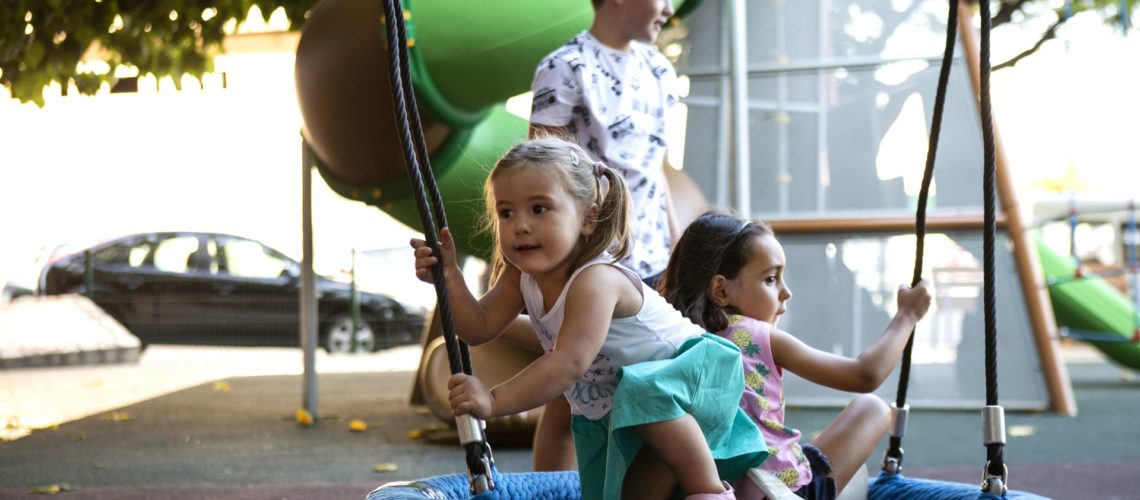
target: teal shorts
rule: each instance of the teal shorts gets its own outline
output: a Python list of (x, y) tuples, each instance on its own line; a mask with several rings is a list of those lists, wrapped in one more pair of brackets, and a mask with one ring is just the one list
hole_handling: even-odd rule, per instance
[(766, 444), (756, 425), (739, 406), (744, 387), (742, 364), (738, 348), (723, 338), (708, 333), (685, 341), (673, 358), (625, 366), (615, 393), (612, 412), (596, 422), (575, 414), (572, 421), (583, 500), (620, 498), (625, 473), (643, 445), (643, 438), (633, 427), (676, 419), (690, 413), (699, 424), (709, 445), (721, 479), (731, 483), (742, 477), (748, 469), (759, 465), (768, 455)]

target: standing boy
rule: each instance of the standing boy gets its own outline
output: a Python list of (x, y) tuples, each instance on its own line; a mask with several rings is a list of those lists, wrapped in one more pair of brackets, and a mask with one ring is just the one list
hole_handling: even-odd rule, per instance
[(675, 72), (670, 62), (651, 44), (674, 11), (670, 0), (593, 0), (595, 15), (592, 27), (541, 60), (531, 87), (534, 94), (530, 119), (532, 136), (553, 133), (575, 141), (597, 159), (624, 174), (633, 198), (635, 243), (632, 255), (621, 263), (634, 271), (651, 286), (655, 285), (668, 262), (672, 243), (679, 232), (674, 219), (663, 170), (666, 155), (667, 119), (677, 101)]
[[(664, 174), (668, 128), (666, 120), (677, 101), (676, 74), (670, 62), (653, 45), (661, 29), (673, 14), (672, 0), (592, 0), (595, 14), (591, 27), (543, 59), (538, 66), (532, 86), (533, 95), (530, 136), (556, 135), (578, 143), (596, 159), (623, 173), (632, 195), (634, 244), (631, 255), (621, 263), (635, 272), (651, 287), (655, 287), (669, 261), (671, 247), (680, 233), (673, 212)], [(547, 404), (536, 430), (534, 442), (534, 470), (563, 470), (575, 468), (574, 446), (570, 430), (570, 412), (568, 402), (561, 398)]]

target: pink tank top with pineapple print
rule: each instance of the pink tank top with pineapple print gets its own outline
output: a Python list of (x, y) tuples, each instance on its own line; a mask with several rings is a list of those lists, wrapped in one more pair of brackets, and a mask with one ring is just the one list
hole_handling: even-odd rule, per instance
[(741, 350), (745, 381), (745, 388), (740, 405), (758, 426), (769, 448), (769, 457), (761, 464), (761, 468), (775, 473), (793, 492), (812, 480), (810, 465), (799, 444), (801, 433), (797, 430), (784, 425), (784, 406), (782, 370), (775, 362), (770, 349), (771, 324), (740, 315), (731, 315), (729, 319), (729, 326), (717, 334), (734, 343)]

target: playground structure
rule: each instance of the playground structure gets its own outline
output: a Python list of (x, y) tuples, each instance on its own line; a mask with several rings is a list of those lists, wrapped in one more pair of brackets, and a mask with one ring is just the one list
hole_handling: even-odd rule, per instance
[[(1071, 196), (1065, 203), (1040, 203), (1035, 207), (1036, 215), (1041, 224), (1067, 225), (1069, 245), (1068, 256), (1048, 246), (1044, 235), (1038, 239), (1037, 244), (1053, 307), (1062, 336), (1086, 342), (1103, 352), (1108, 358), (1125, 367), (1135, 370), (1140, 368), (1140, 267), (1137, 262), (1137, 239), (1136, 206), (1134, 201), (1111, 200), (1083, 201)], [(1078, 227), (1085, 223), (1097, 224), (1108, 230), (1109, 236), (1092, 252), (1082, 247)], [(1090, 253), (1095, 254), (1090, 260), (1085, 256)]]
[[(410, 209), (407, 197), (397, 184), (387, 167), (377, 169), (376, 161), (384, 162), (388, 166), (402, 166), (402, 159), (395, 154), (354, 163), (353, 155), (348, 155), (339, 163), (328, 158), (346, 146), (329, 145), (351, 136), (355, 133), (335, 128), (347, 126), (374, 131), (384, 128), (364, 126), (356, 122), (374, 122), (374, 116), (360, 111), (370, 108), (361, 101), (381, 101), (386, 95), (382, 92), (378, 96), (368, 94), (388, 85), (380, 79), (365, 87), (361, 94), (353, 94), (348, 104), (337, 109), (336, 102), (326, 102), (329, 92), (320, 92), (332, 82), (341, 82), (347, 68), (359, 71), (369, 64), (379, 67), (380, 64), (366, 61), (383, 61), (375, 34), (368, 34), (369, 29), (361, 29), (362, 36), (371, 36), (374, 54), (337, 61), (337, 57), (325, 57), (332, 53), (354, 53), (345, 46), (357, 47), (352, 42), (354, 35), (345, 33), (344, 24), (351, 24), (348, 17), (341, 17), (339, 22), (329, 22), (326, 27), (319, 21), (326, 16), (330, 19), (337, 19), (335, 14), (325, 11), (338, 4), (345, 4), (349, 0), (334, 0), (323, 4), (314, 11), (298, 49), (297, 80), (306, 122), (305, 138), (315, 154), (323, 176), (341, 194), (378, 206), (410, 225), (419, 225), (408, 221)], [(1019, 360), (1036, 360), (1036, 364), (1027, 367), (1029, 372), (1039, 369), (1045, 373), (1045, 380), (1034, 383), (1031, 375), (1026, 392), (1030, 394), (1024, 401), (1019, 401), (1014, 405), (1037, 409), (1049, 407), (1062, 413), (1075, 412), (1066, 376), (1056, 356), (1055, 336), (1051, 334), (1051, 324), (1047, 319), (1048, 306), (1038, 282), (1040, 275), (1034, 272), (1034, 249), (1027, 244), (1018, 215), (1007, 208), (1016, 205), (1012, 191), (1008, 186), (1008, 173), (1003, 181), (999, 172), (1003, 205), (1006, 209), (1002, 223), (1006, 240), (1013, 244), (1014, 251), (1004, 255), (1003, 276), (1015, 278), (1017, 285), (1002, 289), (1003, 298), (1014, 297), (1005, 320), (999, 319), (1019, 336), (1021, 349), (1014, 357)], [(906, 207), (906, 198), (891, 201), (891, 196), (887, 196), (887, 216), (867, 217), (854, 217), (850, 210), (833, 210), (826, 216), (803, 218), (790, 195), (795, 188), (789, 180), (794, 177), (785, 158), (779, 166), (774, 184), (777, 188), (774, 209), (747, 212), (759, 215), (771, 221), (776, 230), (787, 238), (790, 258), (796, 259), (798, 243), (804, 262), (814, 260), (806, 254), (823, 247), (831, 265), (818, 266), (825, 276), (813, 275), (810, 281), (835, 282), (826, 275), (838, 271), (835, 261), (836, 253), (857, 254), (861, 248), (876, 247), (880, 259), (885, 261), (887, 248), (896, 244), (909, 229), (904, 217), (894, 205), (900, 202)], [(509, 137), (514, 119), (492, 108), (478, 119), (472, 119), (476, 131), (486, 125), (483, 137), (492, 142), (499, 141), (494, 147), (484, 147), (487, 143), (475, 144), (462, 141), (470, 141), (475, 133), (465, 136), (460, 119), (454, 117), (441, 123), (438, 117), (452, 112), (436, 110), (436, 97), (423, 98), (424, 93), (431, 94), (433, 90), (419, 90), (419, 80), (416, 80), (419, 98), (428, 102), (426, 106), (424, 130), (448, 208), (448, 214), (467, 223), (453, 223), (453, 227), (473, 228), (478, 211), (478, 195), (463, 197), (459, 193), (469, 193), (481, 186), (481, 175), (497, 155), (485, 155), (490, 150), (502, 151), (511, 143), (522, 138), (525, 132)], [(953, 215), (942, 213), (931, 218), (931, 227), (950, 239), (954, 244), (945, 246), (951, 257), (944, 259), (956, 270), (971, 266), (954, 265), (954, 255), (975, 254), (967, 231), (980, 227), (980, 222), (971, 216)], [(874, 289), (869, 289), (859, 275), (845, 285), (853, 300), (858, 300), (866, 292), (871, 292), (872, 303), (879, 308), (882, 297), (875, 298)], [(412, 49), (411, 61), (413, 76), (431, 74), (430, 70), (420, 68), (431, 65), (424, 58), (428, 54), (426, 50), (418, 57)], [(487, 252), (475, 238), (459, 242), (461, 249), (470, 255), (481, 256)], [(717, 187), (711, 190), (704, 184), (700, 193), (716, 200), (723, 205), (724, 190)], [(408, 6), (411, 13), (404, 16), (411, 24), (428, 21), (412, 6)], [(921, 395), (924, 391), (945, 393), (945, 387), (937, 384), (916, 391)], [(858, 350), (862, 340), (857, 336), (841, 348)], [(952, 407), (966, 406), (972, 398), (968, 395), (960, 395)], [(949, 204), (952, 209), (972, 205), (974, 199), (956, 200), (960, 205)], [(694, 127), (695, 120), (690, 117), (690, 134), (705, 132), (708, 128)], [(848, 312), (858, 318), (865, 305), (855, 304)], [(585, 25), (570, 30), (558, 38), (559, 44)], [(434, 384), (422, 379), (426, 391), (437, 391), (438, 383)], [(827, 206), (825, 198), (835, 193), (826, 193), (824, 197), (817, 198), (815, 207)], [(975, 65), (958, 62), (959, 74)], [(699, 105), (702, 97), (695, 92), (690, 95), (693, 104)], [(868, 234), (881, 240), (877, 242), (858, 241)], [(877, 279), (882, 282), (889, 273), (882, 267)], [(418, 37), (414, 39), (415, 46), (424, 46), (428, 41)], [(773, 149), (788, 153), (787, 144), (779, 144)], [(723, 105), (730, 99), (723, 93), (716, 105)], [(849, 271), (856, 271), (844, 256), (842, 261)], [(738, 196), (753, 196), (747, 188), (751, 185), (745, 181), (744, 194)], [(761, 182), (760, 190), (765, 191), (772, 178)], [(540, 56), (552, 49), (555, 44), (537, 51)], [(820, 108), (811, 111), (823, 116), (829, 110)], [(964, 318), (947, 318), (948, 323), (962, 322)], [(858, 189), (856, 185), (840, 185), (840, 189)], [(736, 199), (737, 205), (749, 206), (749, 201)], [(795, 108), (795, 103), (781, 102), (780, 106)], [(970, 46), (969, 34), (963, 33), (966, 47)], [(349, 165), (366, 165), (368, 169), (355, 169)], [(366, 172), (379, 170), (385, 175), (371, 175)], [(819, 400), (826, 405), (829, 396), (823, 395)], [(408, 28), (408, 34), (419, 33), (419, 29)], [(776, 115), (786, 125), (788, 116)], [(308, 81), (312, 75), (322, 75), (315, 81)], [(737, 169), (736, 173), (747, 181), (747, 176)], [(724, 170), (719, 164), (713, 163), (711, 168)], [(971, 107), (960, 102), (956, 104), (972, 111)], [(963, 21), (966, 31), (972, 29), (967, 21)], [(823, 185), (823, 179), (816, 178), (817, 187)], [(720, 178), (724, 176), (698, 177), (696, 179)], [(1004, 161), (999, 160), (999, 169), (1005, 169)], [(392, 113), (384, 114), (381, 104), (381, 117), (389, 117)], [(834, 329), (820, 328), (821, 331), (831, 333)], [(809, 311), (815, 306), (808, 304), (803, 308)], [(842, 204), (843, 194), (834, 199)], [(476, 47), (480, 45), (468, 43), (465, 48)], [(525, 131), (525, 122), (519, 122), (521, 130)], [(959, 91), (964, 79), (959, 75)], [(966, 58), (974, 57), (967, 48)], [(449, 178), (462, 179), (449, 184)], [(740, 100), (740, 95), (734, 93), (732, 98)], [(315, 118), (310, 122), (309, 113), (315, 114)], [(957, 339), (959, 344), (965, 344), (965, 339)], [(341, 5), (341, 16), (347, 10)], [(964, 354), (959, 360), (975, 354)], [(306, 39), (317, 40), (307, 45)], [(973, 96), (968, 92), (958, 97)], [(817, 267), (808, 262), (804, 267)], [(383, 77), (383, 69), (375, 70)], [(310, 38), (310, 29), (317, 33)], [(978, 74), (973, 73), (975, 86)], [(437, 163), (437, 158), (443, 159), (442, 165)], [(689, 74), (699, 76), (699, 72), (694, 71)], [(703, 144), (718, 144), (718, 140)], [(966, 142), (973, 138), (966, 134)], [(371, 135), (363, 134), (365, 141)], [(912, 81), (909, 86), (919, 87)], [(533, 67), (536, 56), (528, 68)], [(475, 171), (471, 171), (477, 166), (483, 167)], [(717, 18), (722, 13), (714, 11)], [(312, 103), (305, 102), (311, 97)], [(409, 48), (413, 39), (409, 38)]]
[[(894, 284), (906, 281), (906, 267), (891, 256), (913, 245), (911, 176), (899, 166), (920, 163), (906, 154), (901, 130), (922, 126), (923, 107), (932, 101), (934, 70), (914, 70), (901, 82), (880, 83), (875, 71), (910, 64), (929, 66), (938, 53), (870, 63), (862, 53), (852, 61), (838, 58), (815, 70), (808, 62), (845, 49), (843, 36), (828, 45), (790, 46), (781, 26), (795, 16), (835, 31), (813, 8), (758, 6), (748, 9), (747, 22), (765, 34), (747, 51), (749, 88), (764, 90), (746, 98), (753, 145), (745, 163), (727, 161), (740, 153), (729, 117), (736, 114), (729, 34), (718, 29), (727, 13), (719, 2), (676, 3), (680, 12), (688, 12), (678, 71), (690, 83), (683, 171), (666, 170), (683, 221), (708, 205), (751, 209), (750, 213), (771, 223), (783, 239), (797, 271), (797, 289), (812, 292), (798, 295), (784, 321), (812, 343), (848, 353), (858, 352), (883, 324)], [(489, 238), (477, 230), (483, 177), (500, 153), (525, 136), (526, 121), (506, 111), (501, 101), (526, 90), (536, 61), (588, 25), (592, 10), (585, 2), (500, 2), (488, 9), (508, 17), (486, 20), (465, 4), (411, 2), (406, 5), (410, 64), (432, 164), (461, 253), (481, 258), (489, 252)], [(380, 18), (379, 4), (363, 0), (328, 0), (313, 9), (298, 47), (296, 77), (305, 128), (302, 132), (323, 178), (341, 195), (379, 207), (411, 227), (419, 227), (395, 133), (383, 50), (375, 24), (359, 20)], [(939, 156), (929, 225), (935, 233), (926, 274), (942, 281), (932, 323), (916, 332), (918, 354), (911, 404), (922, 407), (973, 408), (980, 402), (980, 358), (968, 349), (977, 347), (980, 243), (979, 176), (962, 174), (981, 150), (973, 96), (978, 76), (971, 74), (969, 41), (960, 44), (949, 86), (943, 154)], [(1016, 210), (1003, 212), (1000, 237), (1014, 248), (997, 261), (1003, 278), (999, 324), (1006, 363), (1002, 367), (1009, 407), (1075, 414), (1075, 404), (1056, 350), (1056, 328), (1034, 250)], [(439, 395), (424, 394), (421, 387), (438, 385), (446, 364), (430, 359), (441, 352), (426, 350), (414, 401), (425, 401), (443, 418), (448, 412)], [(845, 397), (793, 378), (788, 383), (789, 404), (835, 405)], [(914, 29), (917, 22), (939, 13), (916, 6), (903, 13), (880, 12), (894, 29)], [(998, 157), (1002, 207), (1017, 206), (1002, 157)], [(804, 75), (811, 76), (820, 92), (793, 92)], [(785, 51), (790, 62), (780, 63), (772, 51)], [(869, 132), (849, 123), (876, 123)], [(525, 24), (518, 34), (502, 26)], [(833, 331), (852, 331), (837, 342)], [(889, 382), (879, 395), (890, 398)]]
[[(588, 26), (593, 14), (589, 1), (534, 2), (499, 0), (492, 2), (406, 2), (410, 65), (422, 115), (425, 139), (459, 252), (482, 259), (490, 256), (490, 236), (478, 230), (482, 213), (482, 187), (485, 174), (504, 151), (527, 136), (528, 121), (506, 111), (503, 100), (528, 90), (535, 66), (542, 57)], [(396, 124), (379, 23), (361, 21), (381, 18), (381, 2), (365, 0), (327, 0), (312, 10), (297, 50), (296, 81), (305, 128), (301, 132), (323, 179), (340, 195), (378, 207), (412, 228), (421, 227), (407, 176)], [(445, 394), (422, 387), (441, 387), (448, 374), (446, 353), (437, 339), (440, 330), (437, 317), (426, 339), (421, 381), (413, 391), (413, 402), (426, 402), (441, 419), (450, 420)], [(496, 342), (476, 349), (475, 363), (490, 380), (504, 380), (534, 357), (509, 344)], [(674, 205), (681, 217), (694, 218), (705, 205), (700, 193), (682, 172), (667, 170), (671, 191), (681, 194)], [(525, 429), (534, 425), (539, 413), (531, 412), (492, 421), (491, 428)], [(680, 14), (697, 0), (673, 0)], [(528, 27), (523, 33), (506, 33), (503, 26)], [(505, 360), (485, 364), (484, 359)]]
[[(487, 258), (491, 239), (476, 230), (482, 207), (480, 191), (485, 173), (508, 147), (526, 137), (527, 121), (504, 110), (504, 100), (528, 90), (535, 65), (548, 52), (588, 25), (593, 13), (588, 2), (526, 2), (497, 0), (488, 2), (407, 2), (407, 10), (414, 13), (406, 21), (412, 46), (409, 55), (431, 161), (447, 204), (446, 208), (456, 232), (458, 249), (466, 255)], [(319, 3), (311, 12), (297, 50), (296, 80), (305, 127), (302, 134), (316, 156), (318, 170), (331, 187), (342, 196), (376, 206), (413, 228), (420, 226), (408, 184), (393, 115), (390, 86), (380, 32), (381, 2), (361, 0), (330, 0)], [(506, 28), (520, 28), (531, 27), (516, 34)]]
[[(793, 63), (789, 70), (774, 66), (759, 72), (758, 82), (782, 91), (750, 100), (754, 136), (779, 138), (765, 148), (752, 147), (749, 187), (754, 216), (768, 220), (784, 238), (799, 272), (798, 285), (822, 296), (847, 297), (829, 307), (844, 314), (822, 315), (812, 313), (819, 306), (800, 296), (785, 320), (801, 331), (818, 331), (822, 337), (808, 342), (827, 342), (835, 328), (851, 329), (850, 321), (859, 321), (850, 340), (835, 346), (843, 352), (858, 352), (864, 342), (859, 332), (879, 329), (893, 260), (888, 257), (911, 231), (905, 175), (893, 178), (882, 173), (892, 163), (856, 148), (851, 154), (831, 154), (830, 173), (822, 172), (824, 157), (816, 155), (793, 161), (797, 151), (788, 136), (801, 114), (813, 119), (822, 142), (806, 149), (860, 147), (844, 135), (852, 122), (879, 121), (880, 157), (894, 131), (904, 125), (907, 104), (917, 96), (928, 103), (932, 71), (919, 71), (901, 84), (855, 87), (853, 94), (830, 103), (823, 94), (802, 104), (787, 92), (790, 79), (807, 71), (834, 86), (868, 71), (857, 65), (845, 74), (831, 66), (811, 71)], [(432, 162), (461, 253), (477, 257), (488, 255), (488, 236), (477, 231), (483, 175), (502, 151), (525, 136), (526, 121), (506, 111), (502, 101), (527, 89), (534, 63), (587, 25), (592, 12), (584, 2), (500, 2), (492, 10), (508, 17), (485, 20), (464, 3), (412, 2), (408, 4), (409, 60)], [(364, 0), (328, 0), (314, 8), (297, 49), (296, 80), (305, 127), (302, 133), (322, 178), (340, 194), (378, 207), (410, 226), (419, 227), (398, 150), (382, 48), (375, 25), (359, 20), (380, 18), (380, 5)], [(667, 170), (683, 220), (707, 206), (740, 205), (726, 185), (739, 183), (741, 170), (727, 166), (730, 62), (725, 55), (728, 35), (715, 29), (726, 15), (718, 3), (676, 3), (680, 12), (692, 11), (686, 23), (688, 42), (677, 68), (690, 82), (684, 171)], [(975, 56), (961, 44), (950, 87), (944, 150), (935, 179), (937, 190), (929, 226), (950, 241), (931, 259), (957, 297), (940, 297), (936, 320), (966, 333), (978, 319), (968, 298), (980, 289), (970, 278), (976, 270), (978, 216), (973, 177), (958, 172), (979, 148), (967, 59)], [(1013, 284), (1004, 287), (999, 324), (1016, 362), (1005, 365), (1011, 407), (1075, 413), (1075, 404), (1056, 350), (1056, 328), (1042, 284), (1035, 249), (1019, 228), (1024, 227), (1016, 210), (1007, 210), (999, 222), (1014, 250), (999, 261), (1000, 270)], [(918, 362), (915, 392), (915, 405), (934, 407), (970, 407), (979, 399), (972, 385), (977, 356), (953, 352), (972, 342), (969, 335), (918, 331), (918, 343), (928, 337), (930, 363)], [(810, 384), (790, 380), (791, 404), (828, 405), (842, 395), (813, 392)], [(799, 9), (749, 9), (749, 22), (776, 28)], [(884, 107), (888, 115), (862, 117), (864, 102), (885, 91), (901, 94)], [(877, 252), (878, 269), (861, 269), (853, 263), (869, 249)], [(1013, 190), (1001, 184), (1002, 207), (1017, 206)], [(528, 20), (524, 33), (503, 32), (511, 20)], [(999, 153), (999, 181), (1007, 180), (1007, 167)], [(936, 59), (926, 55), (880, 66)], [(811, 193), (805, 206), (791, 195)], [(960, 390), (947, 398), (947, 384)], [(419, 386), (413, 399), (424, 400)], [(773, 29), (777, 48), (781, 30)], [(431, 364), (428, 351), (421, 368)]]

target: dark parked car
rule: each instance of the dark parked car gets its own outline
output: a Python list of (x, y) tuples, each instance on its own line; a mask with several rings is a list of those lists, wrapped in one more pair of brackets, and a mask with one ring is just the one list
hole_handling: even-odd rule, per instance
[[(46, 265), (39, 282), (40, 294), (85, 293), (91, 282), (91, 299), (146, 344), (190, 344), (260, 346), (299, 346), (299, 308), (300, 264), (257, 241), (225, 234), (184, 232), (138, 234), (114, 239), (57, 258)], [(369, 351), (418, 342), (424, 321), (423, 310), (414, 310), (385, 295), (358, 291), (359, 323), (353, 339), (352, 286), (317, 276), (319, 344), (331, 353), (359, 350)]]

